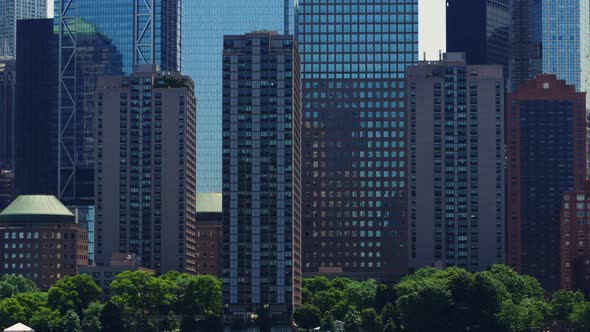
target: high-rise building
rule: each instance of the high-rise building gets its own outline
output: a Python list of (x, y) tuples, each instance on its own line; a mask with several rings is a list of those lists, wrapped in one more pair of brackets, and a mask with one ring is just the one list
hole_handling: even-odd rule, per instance
[(195, 269), (197, 274), (207, 274), (222, 277), (222, 271), (223, 222), (222, 207), (222, 193), (200, 193), (196, 195), (196, 240), (196, 265)]
[(0, 56), (10, 56), (14, 57), (16, 55), (17, 21), (23, 19), (32, 19), (47, 18), (47, 0), (4, 0), (0, 2)]
[(78, 226), (75, 215), (53, 196), (37, 195), (21, 195), (0, 213), (0, 234), (3, 244), (0, 248), (0, 255), (3, 259), (0, 265), (0, 274), (7, 274), (22, 275), (34, 281), (38, 287), (47, 291), (55, 282), (64, 277), (78, 274), (79, 268), (88, 264), (87, 255), (87, 233)]
[(56, 147), (57, 159), (57, 194), (67, 205), (78, 206), (91, 206), (94, 200), (95, 113), (94, 103), (97, 77), (103, 75), (113, 75), (130, 74), (136, 64), (157, 64), (164, 71), (175, 71), (181, 69), (182, 0), (134, 1), (107, 0), (103, 1), (87, 0), (55, 1), (54, 24), (59, 43), (57, 109), (57, 143)]
[(302, 170), (304, 274), (309, 276), (327, 274), (359, 278), (371, 277), (386, 280), (404, 275), (407, 271), (408, 246), (406, 208), (407, 185), (406, 181), (405, 112), (405, 69), (418, 61), (418, 0), (376, 0), (369, 3), (359, 0), (337, 1), (329, 5), (321, 0), (299, 0), (296, 31), (300, 50), (302, 67), (302, 112), (303, 116), (302, 141)]
[(511, 4), (512, 8), (511, 42), (512, 50), (511, 71), (510, 75), (512, 90), (541, 73), (555, 74), (558, 79), (565, 80), (567, 84), (576, 86), (577, 91), (588, 92), (590, 87), (590, 28), (590, 0), (513, 0)]
[(590, 295), (590, 244), (588, 240), (590, 233), (590, 183), (585, 182), (583, 190), (571, 191), (564, 193), (563, 197), (561, 215), (561, 230), (560, 228), (561, 239), (560, 243), (561, 249), (561, 288), (573, 290), (582, 290), (586, 295)]
[(294, 306), (301, 303), (301, 184), (300, 179), (301, 119), (299, 55), (294, 37), (270, 32), (256, 32), (243, 35), (224, 36), (223, 65), (223, 302), (227, 304), (224, 320), (228, 325), (236, 319), (246, 320), (254, 313), (269, 315), (277, 330), (291, 331), (291, 316)]
[(0, 169), (0, 212), (5, 208), (12, 202), (15, 197), (15, 176), (14, 171), (6, 169)]
[(510, 28), (511, 20), (509, 0), (447, 0), (446, 15), (446, 35), (447, 41), (446, 52), (465, 52), (467, 65), (487, 65), (498, 64), (503, 66), (504, 74), (508, 76), (510, 57)]
[(0, 167), (7, 168), (13, 168), (15, 164), (14, 145), (15, 114), (16, 92), (16, 65), (14, 57), (6, 57), (0, 56)]
[(553, 75), (543, 74), (535, 78), (508, 95), (506, 108), (507, 170), (506, 177), (507, 245), (506, 262), (520, 272), (537, 278), (545, 289), (554, 290), (560, 288), (560, 236), (561, 204), (564, 192), (582, 189), (586, 173), (586, 139), (587, 135), (585, 93), (576, 92), (576, 88)]
[(15, 136), (15, 158), (16, 190), (18, 194), (56, 194), (56, 173), (57, 127), (55, 111), (57, 88), (57, 42), (53, 30), (53, 21), (49, 19), (18, 20), (17, 49), (16, 69), (17, 74), (16, 93)]
[(220, 55), (223, 50), (223, 36), (241, 34), (254, 31), (269, 30), (284, 34), (292, 34), (296, 9), (296, 0), (263, 0), (249, 1), (246, 6), (243, 0), (224, 0), (222, 1), (184, 1), (183, 52), (183, 73), (193, 78), (195, 82), (195, 90), (198, 102), (197, 137), (197, 192), (221, 192), (222, 182), (222, 62)]
[(458, 266), (473, 271), (484, 270), (495, 264), (504, 262), (505, 243), (504, 238), (504, 81), (502, 65), (466, 65), (464, 53), (446, 53), (442, 62), (420, 62), (417, 66), (407, 67), (407, 93), (408, 97), (407, 114), (407, 134), (410, 158), (408, 166), (408, 181), (410, 188), (408, 199), (408, 212), (410, 228), (410, 265), (415, 269), (427, 266)]
[(177, 72), (157, 71), (154, 65), (139, 65), (132, 75), (101, 77), (97, 81), (96, 100), (97, 120), (96, 143), (96, 197), (93, 203), (96, 207), (95, 232), (95, 258), (98, 265), (107, 265), (113, 253), (136, 253), (141, 259), (141, 265), (161, 273), (172, 270), (195, 273), (195, 134), (196, 104), (192, 79)]

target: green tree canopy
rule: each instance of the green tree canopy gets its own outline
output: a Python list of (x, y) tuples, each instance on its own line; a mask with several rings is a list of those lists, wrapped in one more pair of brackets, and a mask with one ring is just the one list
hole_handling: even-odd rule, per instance
[(7, 298), (19, 293), (38, 292), (39, 290), (36, 285), (32, 281), (21, 276), (9, 275), (2, 275), (0, 278), (0, 299)]
[(320, 310), (316, 306), (309, 304), (304, 304), (299, 306), (294, 310), (293, 317), (294, 320), (300, 328), (306, 329), (308, 331), (319, 326), (321, 322), (321, 317)]
[(553, 294), (550, 302), (551, 312), (551, 319), (559, 321), (568, 321), (570, 316), (574, 310), (575, 306), (584, 302), (584, 295), (581, 291), (559, 290)]
[(22, 321), (26, 319), (25, 309), (15, 298), (11, 297), (0, 300), (0, 328), (5, 328)]
[(91, 302), (88, 306), (83, 312), (81, 326), (84, 332), (100, 332), (102, 329), (102, 325), (100, 321), (100, 315), (103, 308), (103, 305), (98, 302)]
[(84, 309), (92, 302), (98, 299), (102, 291), (97, 285), (95, 281), (88, 275), (77, 275), (73, 276), (68, 276), (56, 282), (54, 286), (49, 289), (47, 305), (50, 309), (57, 310), (64, 314), (69, 310), (74, 310), (79, 315), (81, 315)]

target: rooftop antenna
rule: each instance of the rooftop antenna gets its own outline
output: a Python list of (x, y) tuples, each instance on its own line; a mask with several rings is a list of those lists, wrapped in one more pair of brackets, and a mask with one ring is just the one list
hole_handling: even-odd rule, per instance
[(426, 53), (424, 50), (423, 55), (423, 61), (426, 61)]
[(442, 61), (443, 57), (442, 52), (443, 51), (439, 49), (439, 61)]

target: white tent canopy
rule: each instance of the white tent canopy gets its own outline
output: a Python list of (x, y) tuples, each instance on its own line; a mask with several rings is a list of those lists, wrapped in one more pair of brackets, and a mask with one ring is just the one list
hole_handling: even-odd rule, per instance
[(33, 332), (35, 331), (31, 328), (21, 323), (18, 323), (14, 325), (5, 329), (4, 332)]

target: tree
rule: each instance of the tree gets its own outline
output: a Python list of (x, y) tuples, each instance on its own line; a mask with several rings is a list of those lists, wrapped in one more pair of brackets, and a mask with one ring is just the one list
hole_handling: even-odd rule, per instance
[(41, 306), (46, 306), (47, 300), (47, 293), (43, 292), (28, 292), (26, 293), (19, 293), (12, 296), (23, 308), (25, 312), (26, 320), (28, 320), (32, 317), (33, 313), (37, 311)]
[(124, 322), (122, 316), (121, 310), (116, 304), (109, 300), (103, 307), (100, 313), (99, 319), (103, 329), (103, 331), (116, 332), (120, 332), (124, 331)]
[(298, 306), (295, 310), (293, 314), (293, 318), (296, 323), (299, 327), (307, 330), (308, 331), (319, 326), (321, 322), (321, 317), (320, 310), (316, 306), (309, 304), (305, 304)]
[(581, 329), (590, 329), (590, 302), (582, 302), (574, 305), (573, 310), (568, 319), (577, 327)]
[(396, 299), (395, 289), (394, 289), (393, 285), (379, 284), (376, 291), (375, 300), (375, 310), (379, 312), (389, 303), (395, 303)]
[(362, 324), (361, 318), (357, 310), (352, 310), (347, 313), (344, 319), (344, 327), (346, 332), (362, 332), (361, 328)]
[(498, 314), (498, 320), (504, 327), (514, 332), (518, 332), (532, 330), (536, 329), (542, 326), (550, 310), (548, 305), (544, 301), (536, 299), (526, 298), (522, 302), (515, 304), (508, 300), (503, 303), (501, 311)]
[(102, 325), (100, 319), (100, 315), (103, 308), (103, 305), (98, 302), (92, 302), (83, 312), (83, 316), (81, 324), (83, 331), (88, 332), (100, 332), (102, 329)]
[(320, 291), (324, 291), (329, 289), (332, 287), (330, 282), (326, 277), (322, 276), (317, 276), (317, 277), (306, 279), (303, 280), (303, 288), (307, 289), (313, 294), (315, 294)]
[(11, 297), (0, 300), (0, 327), (2, 326), (7, 327), (26, 319), (25, 310), (19, 302), (14, 298)]
[(334, 319), (330, 311), (327, 311), (322, 318), (320, 324), (320, 329), (323, 331), (333, 331), (334, 329)]
[(163, 331), (166, 332), (180, 332), (180, 323), (178, 319), (176, 314), (171, 310), (170, 310), (164, 322)]
[(341, 301), (345, 301), (345, 295), (342, 291), (332, 288), (331, 289), (320, 291), (314, 294), (312, 298), (312, 303), (317, 306), (320, 312), (325, 312), (333, 308), (335, 304)]
[(81, 326), (79, 317), (77, 313), (73, 310), (68, 310), (62, 320), (62, 331), (65, 332), (80, 332), (81, 330)]
[(388, 320), (383, 329), (383, 332), (396, 332), (396, 328), (394, 323), (392, 319)]
[(356, 307), (356, 308), (360, 310), (371, 307), (374, 305), (377, 288), (377, 283), (374, 279), (370, 279), (362, 282), (352, 282), (348, 284), (345, 292), (349, 303)]
[(37, 332), (56, 332), (61, 331), (62, 326), (61, 321), (61, 316), (58, 310), (52, 310), (46, 307), (41, 307), (36, 311), (34, 312), (29, 322), (32, 328)]
[(387, 322), (391, 320), (391, 321), (395, 323), (398, 319), (396, 311), (394, 305), (391, 303), (387, 303), (381, 312), (381, 317), (383, 322)]
[(31, 280), (27, 279), (22, 276), (4, 275), (0, 277), (0, 300), (6, 298), (7, 298), (19, 293), (38, 292), (39, 290), (35, 284)]
[(363, 331), (381, 331), (383, 328), (383, 324), (380, 316), (376, 312), (374, 308), (368, 308), (361, 311), (361, 325)]
[(349, 304), (345, 301), (341, 301), (334, 305), (331, 311), (333, 317), (337, 320), (343, 321), (347, 313), (356, 309), (351, 305)]
[(95, 281), (88, 275), (77, 275), (73, 276), (68, 276), (56, 282), (54, 286), (49, 289), (48, 296), (48, 307), (54, 310), (59, 310), (63, 315), (69, 310), (74, 310), (79, 315), (81, 315), (84, 309), (92, 302), (98, 300), (99, 297), (102, 291), (97, 285)]
[(569, 317), (573, 311), (575, 306), (579, 304), (584, 302), (584, 294), (579, 291), (561, 290), (557, 290), (553, 295), (550, 302), (551, 312), (551, 319), (559, 321), (567, 321)]
[(177, 284), (179, 289), (178, 302), (180, 306), (179, 311), (184, 314), (195, 315), (220, 315), (222, 310), (221, 283), (219, 279), (209, 275), (202, 275), (198, 276), (190, 276)]
[(176, 300), (176, 286), (172, 281), (161, 278), (157, 278), (152, 274), (145, 271), (126, 271), (118, 274), (109, 287), (112, 296), (110, 301), (117, 305), (120, 310), (123, 320), (128, 327), (133, 327), (145, 329), (152, 329), (151, 323), (147, 319), (149, 315), (165, 312), (167, 313), (171, 306)]

